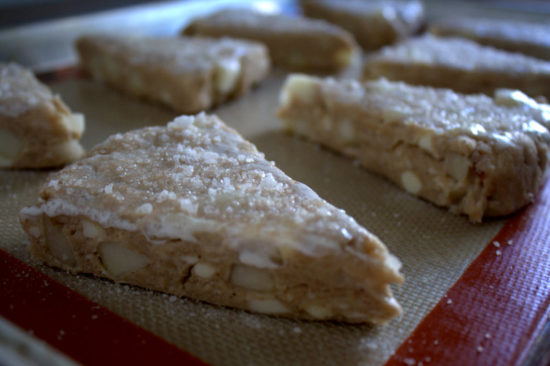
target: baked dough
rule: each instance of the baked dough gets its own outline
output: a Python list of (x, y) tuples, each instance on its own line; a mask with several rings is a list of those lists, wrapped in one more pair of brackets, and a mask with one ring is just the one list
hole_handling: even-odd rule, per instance
[(376, 0), (372, 1), (358, 0), (349, 0), (345, 1), (335, 0), (302, 0), (301, 5), (304, 15), (308, 17), (322, 19), (337, 25), (350, 32), (364, 50), (374, 50), (407, 37), (417, 32), (424, 23), (424, 9), (421, 1), (388, 1)]
[(324, 201), (308, 187), (289, 178), (252, 145), (214, 116), (201, 114), (196, 116), (181, 116), (164, 127), (152, 127), (113, 136), (97, 146), (81, 161), (51, 176), (42, 188), (40, 203), (21, 211), (21, 222), (31, 241), (31, 253), (40, 260), (72, 272), (83, 272), (180, 296), (187, 296), (213, 303), (264, 313), (306, 319), (334, 319), (349, 322), (384, 323), (401, 312), (388, 284), (402, 282), (403, 278), (398, 272), (400, 264), (378, 239), (341, 210)]
[(462, 17), (454, 17), (436, 20), (429, 28), (430, 32), (438, 36), (457, 36), (471, 39), (478, 43), (513, 52), (517, 52), (534, 57), (543, 59), (550, 60), (550, 24), (544, 24), (515, 20), (503, 19), (470, 18)]
[(399, 80), (411, 84), (450, 88), (463, 93), (485, 93), (491, 96), (496, 88), (518, 89), (533, 97), (543, 96), (550, 99), (550, 62), (481, 45), (469, 40), (458, 38), (439, 38), (429, 35), (411, 39), (395, 45), (385, 47), (367, 58), (364, 67), (364, 79), (376, 79), (383, 77), (392, 80)]
[(281, 14), (273, 15), (267, 15), (248, 9), (231, 9), (220, 11), (203, 18), (195, 20), (181, 32), (186, 35), (193, 35), (217, 37), (227, 36), (252, 40), (261, 42), (267, 46), (273, 63), (294, 70), (313, 72), (336, 72), (353, 64), (360, 56), (359, 48), (352, 36), (341, 28), (323, 21), (285, 15)]
[(550, 106), (540, 104), (518, 91), (499, 89), (494, 99), (484, 95), (461, 95), (450, 90), (411, 86), (400, 82), (391, 82), (384, 79), (364, 83), (315, 78), (302, 75), (290, 75), (282, 88), (279, 115), (286, 129), (305, 136), (344, 154), (356, 158), (366, 168), (389, 179), (411, 194), (417, 195), (440, 206), (449, 207), (453, 212), (466, 214), (474, 222), (480, 222), (484, 216), (500, 216), (510, 214), (534, 200), (547, 166), (547, 157), (550, 144)]
[(266, 77), (269, 71), (270, 63), (268, 53), (264, 46), (258, 43), (228, 39), (219, 40), (202, 38), (160, 38), (96, 35), (98, 36), (85, 36), (79, 39), (76, 44), (82, 67), (96, 79), (107, 83), (131, 95), (144, 98), (161, 103), (183, 113), (193, 113), (211, 108), (227, 100), (241, 95), (248, 91), (252, 85), (258, 83)]
[(70, 163), (78, 159), (85, 153), (79, 141), (84, 129), (84, 115), (71, 113), (70, 109), (63, 103), (59, 96), (53, 94), (49, 88), (37, 80), (31, 71), (15, 63), (0, 63), (0, 168), (34, 168), (57, 167)]

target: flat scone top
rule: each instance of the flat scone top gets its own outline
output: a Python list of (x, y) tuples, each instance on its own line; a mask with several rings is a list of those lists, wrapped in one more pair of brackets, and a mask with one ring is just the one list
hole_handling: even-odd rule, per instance
[(440, 38), (430, 35), (426, 35), (418, 38), (412, 38), (395, 45), (385, 47), (370, 57), (369, 61), (387, 60), (393, 63), (410, 63), (432, 65), (439, 65), (454, 68), (472, 70), (501, 70), (508, 73), (521, 73), (525, 72), (546, 74), (550, 73), (550, 62), (519, 54), (507, 52), (490, 47), (480, 45), (472, 41), (460, 38)]
[[(87, 157), (52, 176), (43, 187), (38, 205), (21, 210), (22, 223), (33, 240), (40, 240), (39, 217), (80, 217), (97, 223), (106, 230), (112, 228), (128, 233), (138, 233), (145, 238), (147, 252), (162, 251), (175, 245), (174, 261), (179, 261), (191, 250), (203, 260), (208, 260), (229, 272), (232, 265), (253, 267), (255, 271), (273, 271), (278, 284), (276, 299), (266, 298), (271, 293), (257, 292), (251, 294), (237, 289), (226, 290), (227, 282), (218, 283), (222, 290), (208, 292), (206, 284), (199, 283), (198, 290), (190, 290), (173, 274), (167, 279), (133, 281), (131, 275), (123, 281), (181, 295), (191, 295), (207, 301), (259, 311), (296, 317), (382, 323), (401, 312), (387, 285), (404, 280), (399, 273), (399, 262), (378, 239), (341, 210), (327, 203), (308, 187), (288, 177), (252, 145), (213, 115), (180, 116), (165, 127), (152, 127), (112, 136), (92, 150)], [(303, 305), (309, 301), (322, 302), (323, 311), (316, 305)], [(160, 285), (163, 281), (175, 281), (175, 287)], [(87, 270), (105, 276), (104, 270)], [(163, 272), (166, 263), (157, 263)], [(248, 297), (249, 305), (243, 305), (244, 297)], [(222, 291), (230, 293), (220, 299)], [(303, 294), (304, 286), (311, 295)], [(84, 271), (73, 266), (69, 270)], [(98, 255), (94, 248), (92, 256)]]
[(550, 136), (548, 130), (550, 126), (550, 105), (539, 103), (518, 90), (504, 89), (497, 89), (493, 98), (483, 94), (469, 95), (463, 95), (448, 89), (412, 86), (402, 82), (391, 82), (384, 79), (375, 81), (364, 82), (367, 98), (363, 101), (385, 111), (387, 118), (400, 116), (406, 124), (410, 124), (429, 129), (441, 134), (456, 134), (467, 135), (477, 139), (495, 139), (504, 143), (514, 138), (519, 134), (527, 134), (536, 141), (543, 141), (550, 142)]
[(550, 105), (539, 103), (518, 90), (498, 89), (493, 98), (482, 94), (466, 95), (457, 93), (449, 89), (414, 86), (405, 83), (380, 79), (361, 83), (355, 80), (339, 81), (330, 78), (324, 79), (308, 78), (297, 74), (289, 77), (281, 97), (281, 106), (287, 105), (294, 99), (301, 99), (314, 92), (315, 88), (322, 88), (326, 99), (359, 106), (365, 110), (383, 116), (381, 123), (391, 123), (396, 120), (406, 125), (416, 126), (432, 134), (459, 135), (470, 136), (475, 139), (490, 139), (505, 143), (521, 134), (528, 135), (536, 141), (550, 143)]

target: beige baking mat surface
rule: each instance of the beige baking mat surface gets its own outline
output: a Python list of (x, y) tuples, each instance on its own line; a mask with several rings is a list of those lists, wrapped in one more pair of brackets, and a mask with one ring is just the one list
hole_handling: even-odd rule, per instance
[[(407, 194), (388, 182), (363, 170), (348, 159), (299, 138), (283, 133), (275, 114), (279, 91), (284, 75), (279, 71), (242, 99), (230, 103), (214, 111), (228, 124), (235, 128), (253, 143), (290, 176), (309, 185), (325, 199), (344, 210), (372, 232), (379, 236), (402, 262), (406, 282), (399, 288), (393, 288), (404, 310), (403, 316), (381, 327), (350, 325), (326, 322), (304, 322), (253, 314), (175, 297), (82, 275), (76, 276), (46, 267), (31, 260), (27, 251), (28, 241), (18, 222), (17, 216), (20, 209), (36, 200), (39, 187), (48, 175), (49, 171), (0, 171), (0, 248), (31, 264), (78, 292), (209, 363), (216, 365), (279, 365), (310, 364), (315, 365), (382, 364), (439, 300), (502, 226), (505, 220), (494, 220), (478, 225), (471, 224), (465, 217), (456, 216)], [(86, 132), (82, 141), (88, 149), (111, 134), (151, 125), (165, 124), (177, 115), (159, 106), (137, 101), (86, 79), (71, 79), (49, 84), (72, 109), (86, 115)]]

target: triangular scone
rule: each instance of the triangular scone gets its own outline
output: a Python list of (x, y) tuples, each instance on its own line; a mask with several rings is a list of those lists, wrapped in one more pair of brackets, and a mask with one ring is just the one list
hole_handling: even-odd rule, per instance
[(530, 21), (525, 21), (506, 19), (496, 19), (452, 16), (440, 19), (438, 19), (430, 25), (429, 30), (432, 34), (439, 36), (451, 36), (468, 38), (478, 43), (513, 52), (517, 52), (541, 59), (550, 60), (550, 24), (546, 23), (534, 23)]
[(467, 214), (474, 223), (486, 216), (507, 215), (533, 201), (545, 174), (550, 146), (550, 106), (538, 103), (519, 91), (499, 89), (494, 98), (483, 95), (461, 95), (450, 90), (414, 86), (382, 79), (363, 83), (352, 80), (323, 79), (301, 75), (290, 75), (283, 87), (278, 114), (286, 128), (359, 160), (364, 167), (388, 178), (408, 191), (441, 206), (449, 207), (455, 212)]
[(243, 95), (255, 84), (263, 80), (268, 74), (270, 67), (270, 59), (266, 48), (261, 43), (231, 39), (212, 39), (196, 37), (164, 38), (111, 35), (89, 35), (79, 38), (76, 45), (80, 58), (81, 66), (97, 80), (105, 82), (131, 95), (161, 103), (181, 113), (196, 113), (213, 107), (232, 98)]
[(54, 95), (48, 87), (37, 80), (32, 72), (14, 63), (0, 64), (0, 167), (7, 168), (33, 168), (56, 167), (75, 161), (85, 153), (78, 141), (84, 130), (84, 117), (80, 114), (73, 114), (58, 96)]
[(308, 187), (289, 178), (252, 145), (216, 117), (202, 114), (179, 117), (165, 127), (152, 127), (113, 136), (93, 149), (86, 158), (51, 176), (42, 189), (40, 203), (21, 211), (21, 223), (31, 239), (31, 250), (35, 257), (49, 264), (74, 272), (84, 272), (147, 288), (257, 312), (307, 319), (334, 319), (350, 322), (384, 323), (401, 312), (400, 307), (392, 295), (389, 284), (402, 282), (399, 263), (379, 240), (342, 211), (323, 200)]
[(318, 18), (339, 26), (351, 33), (364, 50), (374, 50), (410, 36), (418, 31), (425, 21), (425, 13), (423, 3), (417, 0), (348, 0), (344, 1), (338, 0), (301, 0), (300, 5), (305, 17)]
[(449, 88), (464, 93), (482, 93), (491, 94), (497, 88), (518, 89), (533, 97), (543, 96), (550, 99), (550, 62), (519, 54), (480, 45), (472, 41), (460, 38), (438, 38), (431, 35), (407, 40), (401, 43), (383, 48), (378, 52), (369, 55), (364, 65), (363, 75), (364, 79), (376, 79), (383, 77), (392, 80), (399, 80), (410, 84)]
[(285, 14), (266, 14), (248, 9), (225, 9), (193, 21), (181, 32), (185, 35), (215, 37), (232, 37), (260, 42), (267, 46), (273, 63), (295, 70), (315, 72), (336, 72), (351, 65), (360, 58), (360, 50), (352, 35), (343, 29), (327, 22), (303, 17), (290, 16)]

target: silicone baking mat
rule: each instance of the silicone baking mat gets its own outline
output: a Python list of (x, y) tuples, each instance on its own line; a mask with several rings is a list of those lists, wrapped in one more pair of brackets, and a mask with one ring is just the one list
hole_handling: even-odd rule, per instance
[[(393, 289), (404, 310), (403, 316), (384, 326), (352, 325), (330, 322), (304, 322), (248, 313), (115, 283), (85, 275), (71, 275), (33, 261), (28, 254), (28, 241), (18, 222), (18, 212), (24, 206), (35, 202), (41, 184), (52, 171), (0, 171), (0, 315), (32, 336), (35, 343), (41, 340), (73, 360), (83, 364), (136, 363), (240, 365), (331, 365), (363, 364), (368, 365), (523, 364), (547, 318), (550, 301), (550, 184), (547, 180), (534, 204), (511, 217), (475, 224), (407, 194), (389, 182), (358, 167), (353, 161), (297, 137), (283, 133), (275, 115), (280, 87), (286, 74), (276, 70), (267, 80), (244, 97), (212, 111), (253, 143), (290, 176), (307, 184), (330, 202), (343, 209), (380, 238), (402, 262), (406, 283)], [(40, 75), (43, 79), (73, 110), (86, 115), (86, 132), (81, 142), (88, 149), (112, 134), (151, 125), (164, 125), (177, 115), (162, 107), (133, 99), (83, 77), (75, 67)]]

